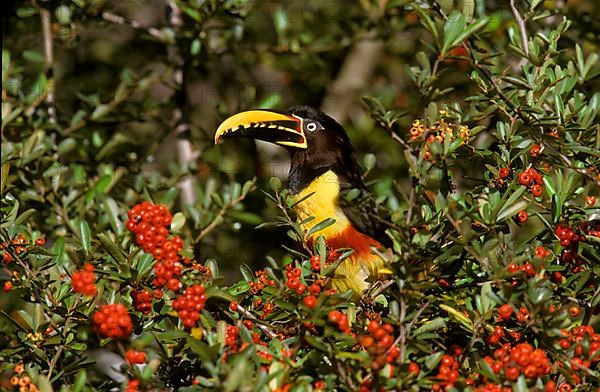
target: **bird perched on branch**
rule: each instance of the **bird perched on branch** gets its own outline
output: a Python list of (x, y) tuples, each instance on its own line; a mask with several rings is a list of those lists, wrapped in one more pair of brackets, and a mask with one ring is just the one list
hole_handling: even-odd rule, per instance
[(215, 144), (230, 138), (251, 138), (281, 145), (289, 150), (291, 157), (288, 185), (293, 197), (298, 201), (294, 207), (299, 222), (315, 218), (303, 224), (303, 229), (308, 231), (315, 225), (329, 218), (334, 218), (334, 223), (310, 235), (307, 241), (312, 242), (322, 235), (330, 249), (350, 248), (355, 251), (340, 264), (333, 279), (333, 285), (340, 292), (351, 290), (358, 296), (370, 285), (368, 281), (390, 271), (384, 269), (384, 261), (373, 249), (383, 252), (390, 243), (390, 239), (385, 233), (381, 209), (367, 190), (361, 176), (361, 171), (355, 157), (353, 148), (343, 127), (328, 115), (306, 106), (292, 107), (287, 113), (263, 110), (255, 110), (239, 113), (228, 118), (216, 129)]

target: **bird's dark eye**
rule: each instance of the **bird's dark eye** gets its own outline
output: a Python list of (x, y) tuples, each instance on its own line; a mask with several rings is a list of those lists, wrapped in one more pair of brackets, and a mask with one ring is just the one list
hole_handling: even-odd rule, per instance
[(315, 122), (308, 122), (305, 127), (306, 127), (306, 130), (313, 132), (319, 129), (319, 127), (317, 123)]

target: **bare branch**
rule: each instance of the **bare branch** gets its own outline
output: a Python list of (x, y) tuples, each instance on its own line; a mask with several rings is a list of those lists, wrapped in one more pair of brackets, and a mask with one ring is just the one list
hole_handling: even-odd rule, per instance
[(46, 62), (49, 69), (48, 74), (49, 74), (46, 99), (48, 106), (49, 121), (53, 124), (56, 123), (56, 111), (54, 106), (55, 98), (55, 88), (52, 68), (54, 63), (53, 40), (51, 25), (51, 14), (49, 10), (45, 8), (40, 8), (40, 14), (44, 46), (44, 50)]
[(513, 14), (519, 27), (521, 38), (523, 49), (526, 55), (529, 56), (528, 40), (525, 22), (515, 5), (514, 0), (510, 0), (510, 7)]

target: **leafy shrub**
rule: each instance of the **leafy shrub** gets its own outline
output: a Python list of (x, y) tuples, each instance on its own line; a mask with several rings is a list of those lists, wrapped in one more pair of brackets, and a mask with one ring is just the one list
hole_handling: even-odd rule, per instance
[[(578, 10), (539, 1), (499, 6), (468, 2), (456, 9), (452, 2), (309, 3), (292, 19), (293, 3), (261, 5), (242, 2), (167, 2), (168, 16), (155, 27), (135, 19), (137, 3), (59, 2), (16, 4), (3, 55), (1, 234), (3, 269), (1, 380), (5, 388), (75, 391), (120, 388), (130, 391), (167, 387), (182, 390), (547, 390), (595, 390), (599, 386), (600, 332), (599, 224), (600, 142), (597, 43)], [(227, 83), (232, 85), (238, 107), (267, 107), (323, 95), (337, 59), (365, 32), (385, 41), (387, 61), (376, 74), (387, 82), (366, 87), (363, 109), (348, 127), (366, 169), (364, 174), (379, 201), (391, 211), (392, 278), (377, 282), (357, 301), (330, 288), (329, 281), (348, 251), (327, 248), (322, 237), (311, 249), (293, 215), (293, 200), (278, 178), (252, 180), (244, 162), (254, 153), (212, 148), (212, 128), (229, 112)], [(272, 67), (293, 80), (285, 85), (290, 96), (264, 88), (239, 87), (256, 74), (254, 67)], [(69, 64), (88, 39), (98, 71), (92, 79)], [(212, 82), (216, 89), (198, 105), (202, 118), (193, 117), (194, 78)], [(249, 254), (267, 261), (240, 268), (243, 279), (234, 278), (230, 268)], [(412, 88), (391, 87), (404, 60)], [(113, 44), (94, 36), (94, 28), (115, 35)], [(418, 45), (405, 49), (397, 38), (410, 36)], [(58, 61), (35, 40), (54, 46)], [(189, 140), (202, 154), (186, 154)], [(147, 68), (148, 53), (156, 54), (158, 60)], [(216, 248), (221, 260), (206, 256)], [(169, 157), (177, 150), (179, 166)], [(230, 242), (219, 254), (217, 244)]]

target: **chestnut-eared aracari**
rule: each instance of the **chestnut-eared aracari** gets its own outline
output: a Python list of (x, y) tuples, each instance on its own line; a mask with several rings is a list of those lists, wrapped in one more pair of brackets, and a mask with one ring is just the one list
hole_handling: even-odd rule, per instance
[(239, 113), (228, 118), (218, 128), (215, 135), (215, 143), (231, 138), (251, 138), (277, 144), (288, 148), (291, 158), (288, 185), (294, 199), (301, 200), (294, 208), (299, 222), (315, 218), (304, 224), (305, 231), (328, 218), (336, 219), (333, 224), (312, 234), (308, 240), (313, 241), (321, 234), (330, 249), (351, 248), (354, 252), (340, 264), (332, 281), (334, 287), (340, 292), (352, 290), (356, 296), (362, 294), (373, 279), (389, 271), (384, 268), (384, 262), (374, 249), (384, 252), (391, 240), (385, 233), (386, 227), (381, 217), (383, 212), (368, 191), (361, 176), (361, 171), (355, 157), (353, 148), (343, 127), (329, 116), (310, 107), (292, 107), (286, 114), (268, 110), (252, 110)]

